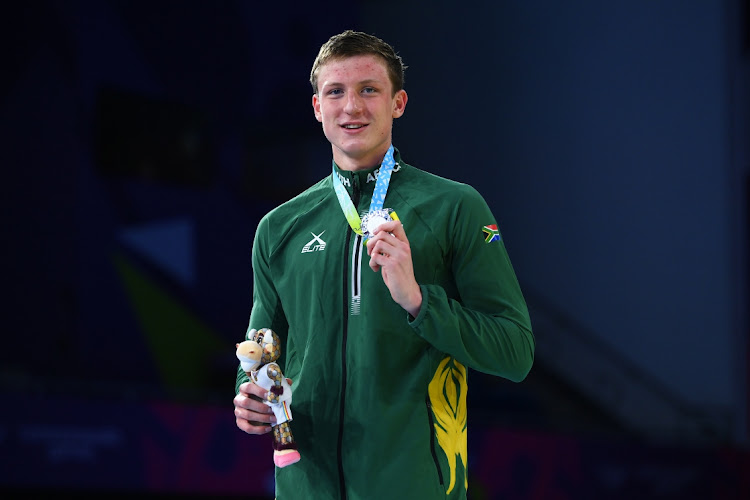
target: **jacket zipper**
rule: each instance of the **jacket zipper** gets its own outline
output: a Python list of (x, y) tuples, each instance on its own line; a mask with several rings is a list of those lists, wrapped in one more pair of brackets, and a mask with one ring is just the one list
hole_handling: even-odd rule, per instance
[(359, 315), (361, 308), (361, 264), (363, 252), (362, 237), (361, 235), (357, 234), (352, 249), (351, 285), (352, 289), (351, 298), (351, 315)]
[[(361, 265), (363, 250), (362, 239), (362, 235), (356, 233), (354, 245), (352, 249), (351, 290), (351, 315), (359, 315), (361, 306)], [(355, 173), (353, 177), (353, 205), (358, 208), (361, 193), (359, 187), (358, 179)]]
[[(344, 259), (343, 274), (343, 324), (341, 360), (342, 366), (341, 377), (341, 392), (337, 452), (338, 466), (340, 489), (340, 496), (342, 500), (347, 499), (342, 457), (344, 416), (345, 410), (347, 367), (346, 362), (348, 327), (349, 308), (348, 277), (348, 256), (352, 232), (348, 230), (345, 245), (345, 250), (346, 254)], [(360, 194), (356, 174), (352, 175), (353, 187), (352, 203), (358, 208)]]
[(433, 417), (433, 413), (431, 407), (431, 402), (428, 395), (426, 398), (426, 403), (429, 426), (430, 438), (430, 450), (435, 464), (439, 479), (440, 486), (444, 486), (444, 482), (435, 447), (435, 431)]

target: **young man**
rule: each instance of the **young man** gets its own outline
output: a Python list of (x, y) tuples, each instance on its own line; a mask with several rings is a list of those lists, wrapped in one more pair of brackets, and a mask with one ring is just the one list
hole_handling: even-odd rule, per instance
[[(303, 193), (266, 214), (257, 227), (252, 255), (254, 279), (253, 305), (248, 330), (270, 328), (280, 336), (284, 352), (279, 364), (293, 382), (292, 431), (301, 455), (300, 462), (276, 470), (276, 499), (466, 499), (467, 479), (467, 428), (466, 397), (468, 368), (521, 382), (532, 367), (535, 345), (526, 305), (491, 211), (476, 189), (433, 175), (406, 164), (391, 143), (393, 119), (403, 116), (407, 102), (402, 60), (386, 42), (365, 33), (346, 31), (323, 44), (311, 70), (313, 112), (333, 150), (333, 172)], [(239, 367), (234, 405), (237, 427), (250, 434), (265, 434), (274, 420), (268, 407), (250, 397), (266, 394)]]

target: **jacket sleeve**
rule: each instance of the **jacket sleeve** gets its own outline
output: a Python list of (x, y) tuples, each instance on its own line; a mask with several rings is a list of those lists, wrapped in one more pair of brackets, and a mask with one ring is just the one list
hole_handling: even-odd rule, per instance
[[(269, 233), (270, 224), (266, 215), (260, 222), (255, 234), (252, 250), (253, 294), (253, 303), (248, 327), (245, 336), (247, 340), (247, 332), (251, 329), (270, 328), (279, 335), (282, 340), (286, 338), (288, 326), (279, 296), (273, 283), (270, 261), (271, 253)], [(235, 394), (239, 393), (239, 385), (250, 380), (246, 373), (238, 365), (236, 379)], [(279, 363), (283, 363), (283, 351)]]
[(449, 354), (463, 364), (479, 371), (519, 382), (525, 378), (533, 364), (535, 344), (526, 303), (499, 231), (494, 239), (490, 227), (485, 234), (482, 228), (497, 224), (487, 204), (476, 190), (467, 186), (467, 190), (455, 207), (452, 217), (456, 224), (446, 227), (451, 269), (459, 297), (449, 297), (444, 288), (433, 284), (420, 284), (423, 300), (419, 315), (410, 323), (415, 332), (439, 350)]

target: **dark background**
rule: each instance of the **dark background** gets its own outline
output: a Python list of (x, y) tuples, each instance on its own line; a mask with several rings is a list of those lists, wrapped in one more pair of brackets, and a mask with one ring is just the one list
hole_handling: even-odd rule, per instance
[(0, 151), (4, 176), (2, 206), (5, 334), (0, 355), (0, 490), (18, 495), (67, 492), (96, 495), (270, 497), (273, 483), (270, 443), (238, 432), (230, 409), (236, 365), (234, 343), (244, 335), (251, 303), (250, 251), (259, 217), (330, 172), (330, 148), (312, 114), (309, 70), (319, 47), (331, 35), (352, 27), (390, 41), (406, 62), (407, 114), (395, 123), (394, 141), (408, 163), (476, 186), (493, 209), (529, 305), (537, 339), (537, 359), (529, 379), (519, 384), (471, 373), (470, 498), (750, 498), (748, 439), (748, 215), (750, 211), (750, 8), (746, 0), (630, 2), (464, 2), (360, 1), (343, 4), (231, 1), (39, 1), (7, 3), (0, 17)]

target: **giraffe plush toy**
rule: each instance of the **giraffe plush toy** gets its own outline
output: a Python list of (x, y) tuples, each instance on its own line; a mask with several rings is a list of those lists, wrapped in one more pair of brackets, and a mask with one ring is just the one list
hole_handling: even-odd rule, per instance
[(299, 461), (301, 457), (293, 437), (289, 423), (292, 419), (291, 410), (292, 393), (291, 386), (283, 374), (279, 366), (275, 361), (280, 357), (281, 351), (279, 337), (270, 329), (264, 328), (260, 330), (251, 329), (248, 333), (248, 340), (236, 344), (236, 355), (240, 362), (243, 369), (252, 382), (259, 385), (268, 391), (264, 400), (265, 404), (271, 407), (276, 418), (276, 423), (272, 425), (273, 433), (274, 462), (277, 467), (284, 467)]

